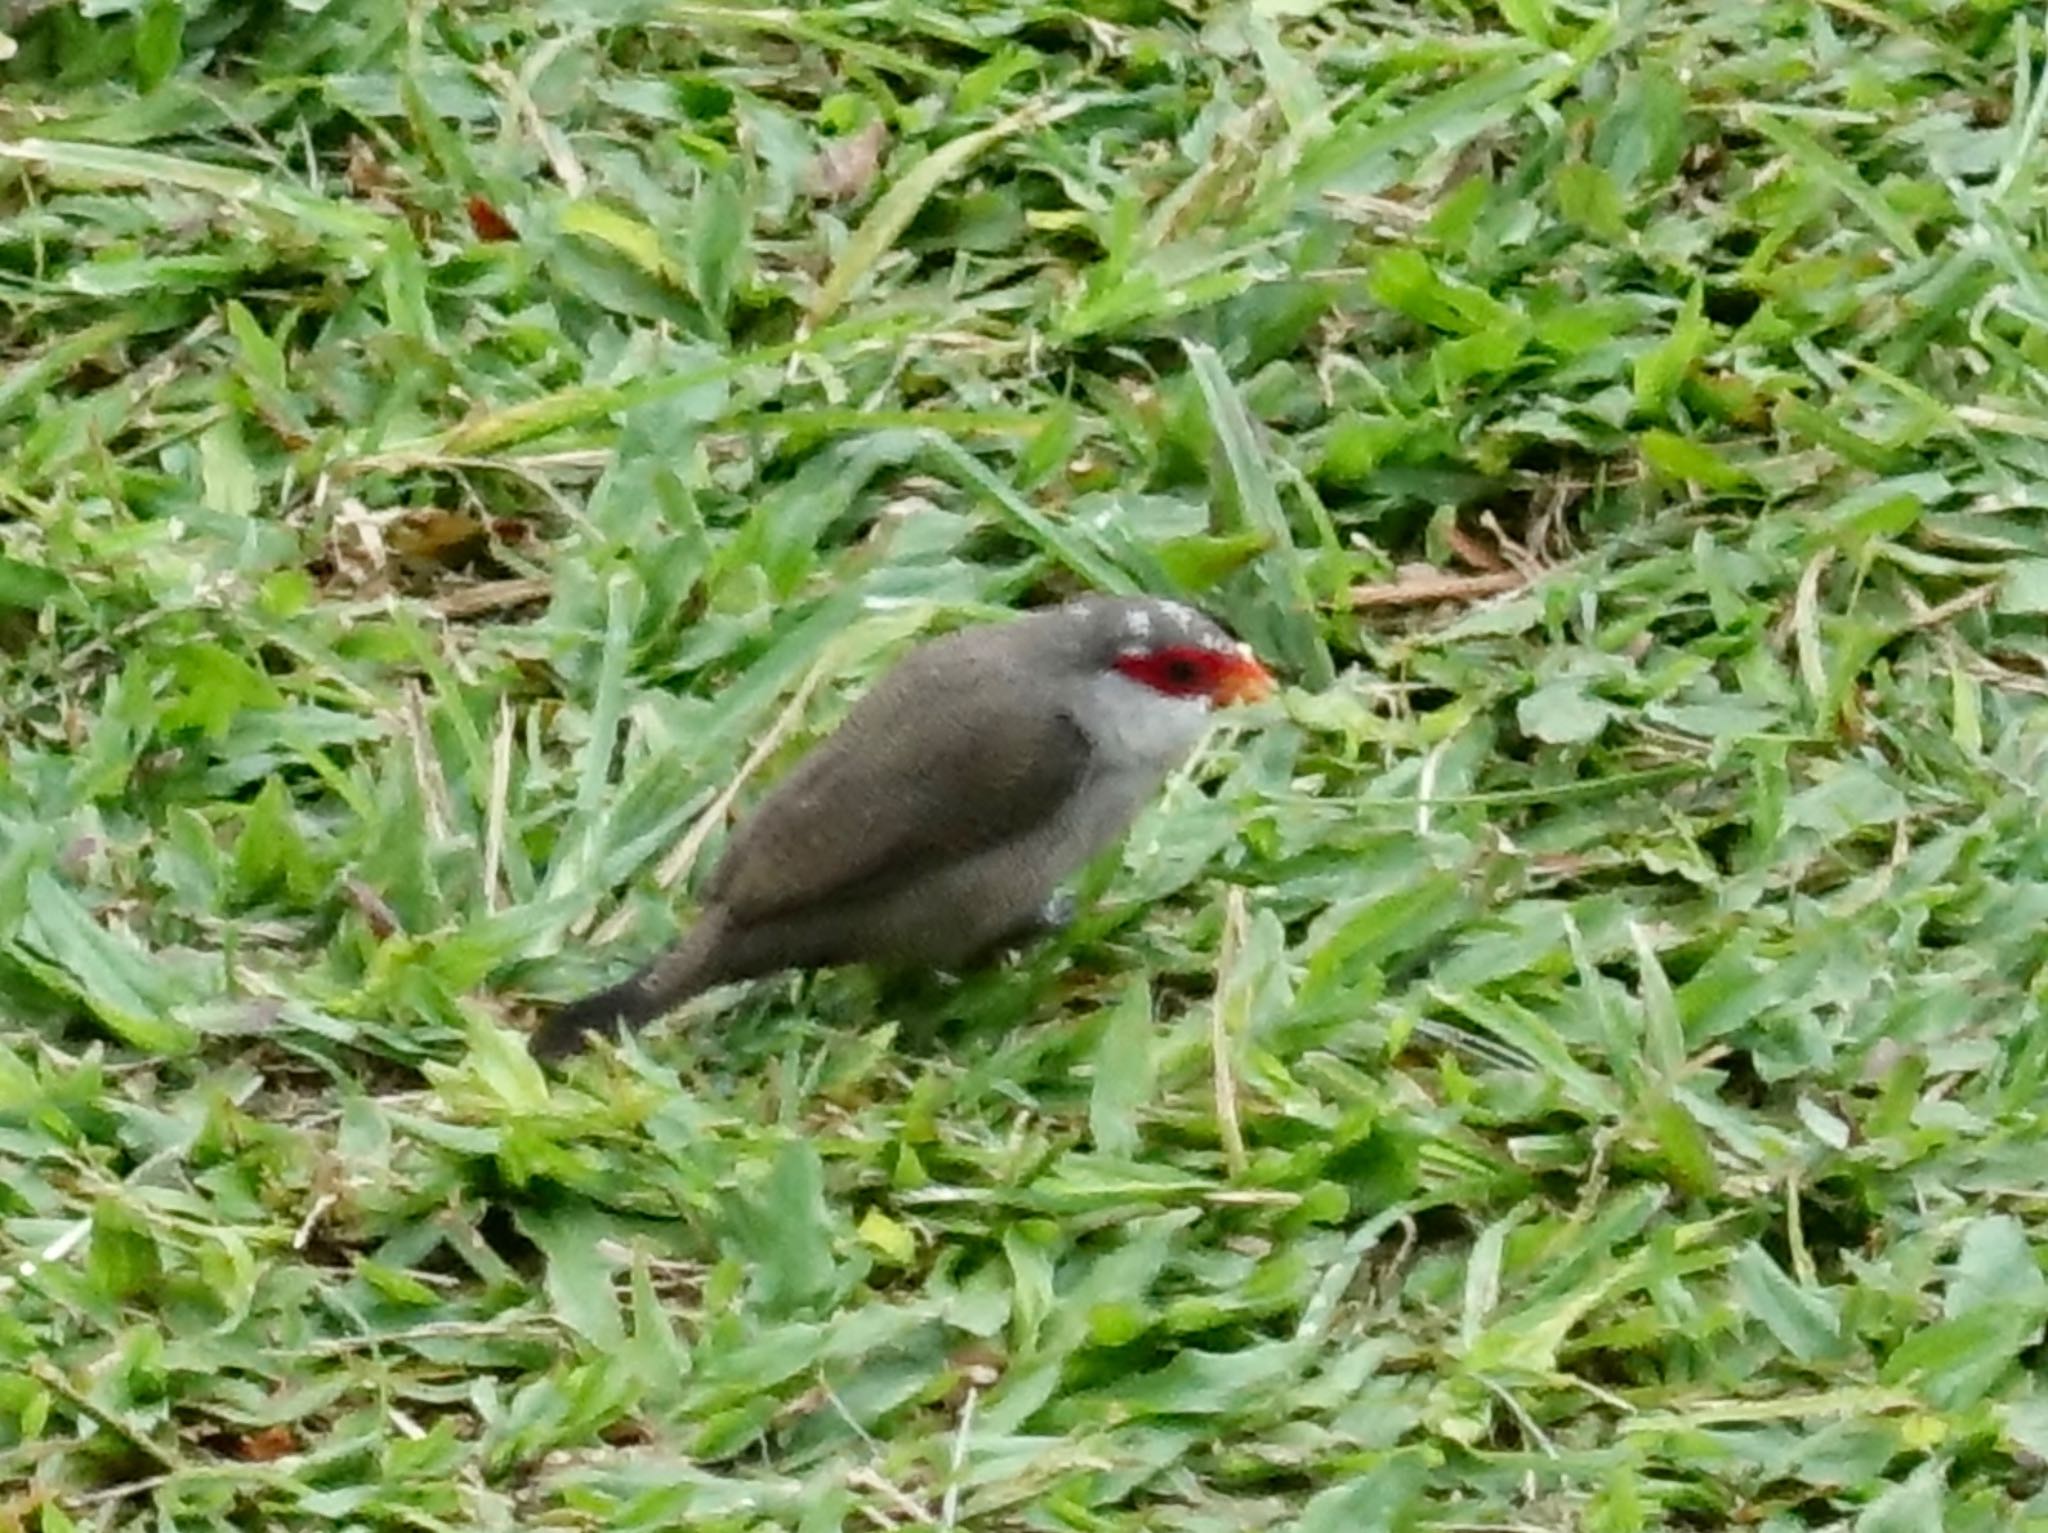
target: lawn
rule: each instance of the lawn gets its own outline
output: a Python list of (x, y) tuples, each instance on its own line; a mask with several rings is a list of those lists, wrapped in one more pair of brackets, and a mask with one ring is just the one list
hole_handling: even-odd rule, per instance
[[(0, 1529), (1173, 1530), (2048, 1530), (2048, 825), (2048, 159), (2045, 19), (2010, 0), (855, 1), (832, 5), (14, 0), (0, 9)], [(848, 970), (732, 990), (550, 1077), (524, 1051), (536, 1010), (612, 978), (671, 936), (731, 822), (914, 637), (1089, 589), (1152, 590), (1201, 602), (1259, 648), (1288, 684), (1227, 724), (1087, 883), (1077, 925), (997, 970), (913, 979)]]

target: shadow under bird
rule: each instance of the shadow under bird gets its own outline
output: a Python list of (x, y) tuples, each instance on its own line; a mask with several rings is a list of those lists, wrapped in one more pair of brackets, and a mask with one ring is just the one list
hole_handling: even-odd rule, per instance
[(777, 972), (868, 961), (955, 969), (1064, 924), (1072, 904), (1056, 887), (1117, 839), (1205, 735), (1214, 707), (1265, 698), (1274, 680), (1252, 652), (1204, 614), (1174, 601), (1096, 596), (935, 638), (912, 649), (738, 826), (705, 886), (702, 914), (682, 939), (629, 978), (557, 1009), (531, 1037), (531, 1052), (546, 1061), (575, 1053), (595, 1034), (640, 1027), (708, 988)]

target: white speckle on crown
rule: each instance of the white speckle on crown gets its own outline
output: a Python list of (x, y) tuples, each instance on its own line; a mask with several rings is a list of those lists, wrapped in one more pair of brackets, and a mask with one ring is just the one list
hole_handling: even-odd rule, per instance
[(1126, 613), (1124, 626), (1125, 632), (1130, 639), (1141, 642), (1147, 640), (1150, 636), (1152, 624), (1150, 614), (1142, 609), (1133, 609)]

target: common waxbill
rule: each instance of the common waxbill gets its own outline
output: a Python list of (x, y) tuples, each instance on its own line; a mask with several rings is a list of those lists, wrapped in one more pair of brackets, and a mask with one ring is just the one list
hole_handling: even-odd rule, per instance
[(1121, 835), (1167, 776), (1201, 741), (1214, 705), (1262, 699), (1274, 685), (1266, 667), (1211, 619), (1180, 603), (1146, 598), (1087, 597), (1003, 623), (956, 631), (913, 648), (738, 826), (705, 886), (703, 912), (684, 938), (626, 980), (563, 1006), (532, 1035), (531, 1051), (544, 1060), (574, 1053), (596, 1032), (643, 1025), (708, 987), (776, 972), (864, 961), (954, 967), (1062, 923), (1066, 905), (1055, 887)]

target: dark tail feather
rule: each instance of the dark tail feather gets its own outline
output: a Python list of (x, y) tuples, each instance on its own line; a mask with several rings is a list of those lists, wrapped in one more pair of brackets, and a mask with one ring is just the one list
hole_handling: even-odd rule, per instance
[(564, 1005), (542, 1021), (528, 1041), (531, 1055), (542, 1062), (554, 1062), (582, 1050), (593, 1036), (643, 1027), (718, 981), (707, 960), (712, 936), (701, 926), (628, 979)]

